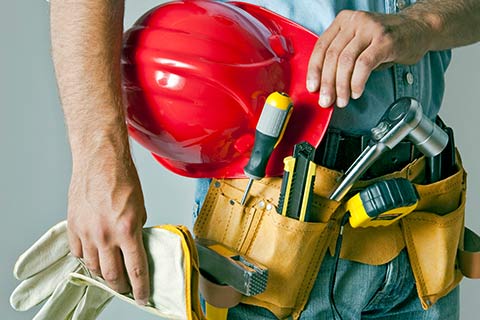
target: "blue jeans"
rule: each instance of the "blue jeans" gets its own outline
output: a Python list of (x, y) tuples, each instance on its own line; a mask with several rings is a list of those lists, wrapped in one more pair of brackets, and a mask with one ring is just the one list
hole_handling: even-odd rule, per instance
[[(415, 282), (409, 262), (407, 253), (404, 249), (396, 258), (384, 265), (374, 266), (341, 259), (336, 263), (336, 259), (327, 253), (325, 257), (306, 306), (299, 319), (340, 319), (344, 320), (359, 319), (385, 319), (394, 320), (398, 319), (413, 320), (448, 320), (459, 319), (459, 287), (455, 289), (427, 310), (423, 310), (416, 291)], [(227, 319), (277, 319), (271, 312), (263, 308), (241, 304), (229, 310)], [(203, 202), (210, 179), (200, 179), (197, 185), (195, 219)], [(332, 299), (332, 283), (334, 283)]]

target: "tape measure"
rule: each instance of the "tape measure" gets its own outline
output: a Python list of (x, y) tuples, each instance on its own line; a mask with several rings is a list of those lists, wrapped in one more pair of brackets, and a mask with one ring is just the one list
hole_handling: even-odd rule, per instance
[(392, 224), (411, 212), (416, 208), (419, 198), (418, 194), (414, 186), (409, 180), (402, 178), (383, 180), (369, 186), (358, 193), (348, 200), (345, 205), (350, 214), (349, 220), (352, 227), (370, 227), (387, 226)]

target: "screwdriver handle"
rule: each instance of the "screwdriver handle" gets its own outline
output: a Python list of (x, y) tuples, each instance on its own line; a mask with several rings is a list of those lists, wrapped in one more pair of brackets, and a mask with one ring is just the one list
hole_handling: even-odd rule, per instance
[(248, 163), (244, 169), (246, 176), (252, 179), (258, 180), (264, 177), (268, 161), (274, 149), (280, 141), (283, 135), (293, 107), (293, 103), (291, 99), (287, 94), (279, 92), (274, 92), (268, 96), (256, 127), (254, 147)]

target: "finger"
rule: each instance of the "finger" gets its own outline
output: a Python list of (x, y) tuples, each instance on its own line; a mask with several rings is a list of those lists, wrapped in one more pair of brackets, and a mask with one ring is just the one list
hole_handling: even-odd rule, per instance
[(383, 54), (378, 50), (376, 46), (370, 45), (360, 54), (356, 61), (351, 80), (351, 86), (352, 92), (356, 96), (360, 96), (363, 92), (365, 88), (366, 83), (372, 71), (377, 67), (383, 62)]
[(114, 290), (120, 293), (126, 293), (130, 291), (130, 287), (128, 284), (127, 278), (125, 272), (123, 261), (120, 250), (117, 246), (112, 248), (99, 248), (98, 255), (99, 253), (100, 268), (102, 276), (106, 281), (109, 286)]
[[(341, 30), (337, 35), (329, 47), (326, 52), (322, 70), (320, 90), (320, 95), (319, 104), (323, 107), (328, 107), (336, 100), (336, 77), (339, 57), (349, 42), (353, 39), (354, 35), (352, 32), (347, 31), (343, 32)], [(348, 101), (337, 101), (337, 106), (339, 103), (341, 107), (345, 106)]]
[(85, 286), (79, 286), (70, 282), (65, 277), (64, 281), (59, 284), (51, 296), (32, 320), (35, 320), (68, 319), (69, 314), (72, 312), (81, 299), (85, 292), (86, 288)]
[(68, 241), (70, 250), (73, 256), (80, 258), (84, 257), (83, 256), (82, 244), (80, 239), (74, 232), (69, 229), (68, 232)]
[(100, 264), (98, 255), (98, 251), (96, 247), (91, 245), (91, 243), (86, 243), (82, 246), (83, 248), (83, 261), (85, 265), (94, 275), (99, 276), (101, 275)]
[(319, 90), (322, 70), (323, 63), (325, 56), (326, 51), (338, 32), (339, 28), (335, 22), (319, 37), (315, 45), (309, 60), (307, 74), (307, 78), (306, 82), (307, 86), (307, 90), (310, 92), (315, 92)]
[(146, 253), (144, 248), (141, 231), (139, 232), (132, 241), (126, 242), (122, 250), (124, 257), (125, 264), (134, 296), (135, 300), (142, 305), (146, 305), (148, 301), (150, 288), (149, 273)]
[(368, 47), (369, 41), (358, 36), (355, 36), (347, 45), (341, 53), (339, 58), (336, 76), (336, 88), (337, 104), (340, 108), (346, 106), (351, 95), (355, 99), (359, 97), (356, 92), (352, 92), (351, 85), (352, 76), (356, 61), (362, 51)]
[(51, 295), (62, 280), (63, 280), (72, 272), (76, 271), (79, 267), (79, 262), (74, 256), (67, 255), (54, 264), (50, 267), (21, 282), (21, 284), (15, 288), (10, 297), (10, 303), (13, 308), (18, 311), (24, 311), (29, 309), (40, 303)]
[(14, 267), (14, 275), (17, 279), (22, 280), (27, 278), (45, 269), (60, 259), (68, 254), (69, 250), (68, 246), (66, 222), (62, 221), (51, 228), (43, 235), (28, 249), (19, 257)]

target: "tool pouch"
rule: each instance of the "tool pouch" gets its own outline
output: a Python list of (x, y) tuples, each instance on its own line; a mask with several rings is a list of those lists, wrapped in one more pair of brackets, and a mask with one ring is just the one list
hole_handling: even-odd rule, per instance
[[(318, 166), (312, 208), (314, 222), (303, 222), (280, 215), (276, 211), (281, 182), (281, 178), (267, 178), (254, 182), (245, 208), (239, 204), (247, 183), (247, 179), (213, 180), (193, 231), (197, 237), (214, 240), (233, 248), (269, 269), (269, 277), (266, 291), (256, 296), (242, 298), (242, 302), (267, 308), (279, 318), (290, 316), (297, 319), (305, 306), (327, 248), (334, 249), (341, 218), (345, 213), (345, 207), (339, 202), (328, 200), (327, 196), (337, 183), (340, 173)], [(389, 227), (345, 229), (341, 257), (362, 263), (381, 264), (390, 261), (405, 245), (407, 250), (416, 282), (418, 295), (425, 309), (447, 294), (459, 283), (466, 271), (479, 276), (478, 264), (473, 270), (467, 265), (461, 270), (457, 261), (457, 250), (463, 248), (466, 183), (466, 174), (458, 158), (458, 170), (451, 176), (438, 182), (426, 185), (422, 184), (425, 162), (423, 158), (413, 162), (400, 171), (369, 181), (360, 181), (353, 186), (356, 191), (380, 179), (403, 177), (413, 181), (420, 197), (416, 210)], [(469, 261), (479, 262), (478, 252), (470, 252), (472, 245), (459, 252), (466, 256), (465, 265)], [(478, 240), (473, 247), (478, 248)], [(373, 260), (372, 252), (376, 253)]]
[(457, 250), (463, 246), (461, 239), (463, 239), (466, 185), (466, 174), (459, 161), (458, 171), (451, 176), (438, 182), (426, 185), (415, 185), (420, 197), (420, 201), (416, 210), (401, 220), (401, 226), (411, 265), (416, 282), (417, 291), (423, 307), (425, 309), (434, 304), (437, 300), (450, 292), (462, 280), (462, 273), (457, 264)]
[(303, 222), (280, 215), (276, 211), (282, 178), (266, 178), (254, 183), (245, 207), (239, 203), (246, 185), (246, 179), (221, 180), (213, 180), (194, 228), (195, 236), (220, 242), (268, 268), (269, 275), (266, 289), (263, 293), (249, 297), (243, 296), (242, 302), (267, 308), (280, 319), (290, 315), (297, 319), (304, 307), (314, 283), (329, 242), (338, 231), (335, 218), (341, 204), (315, 194), (312, 205), (316, 222)]

